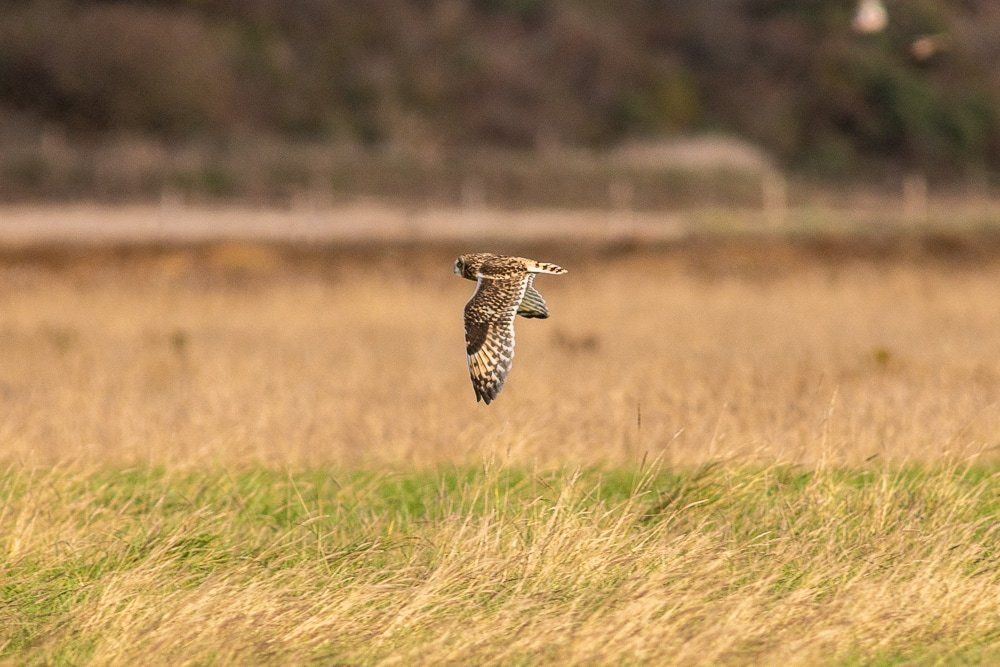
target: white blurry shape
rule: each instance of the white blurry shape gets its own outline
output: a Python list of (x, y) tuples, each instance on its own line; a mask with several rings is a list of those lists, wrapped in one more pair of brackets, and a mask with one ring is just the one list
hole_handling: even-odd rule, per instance
[(864, 34), (872, 34), (880, 32), (885, 29), (888, 23), (888, 13), (884, 5), (881, 0), (860, 0), (853, 22), (853, 28), (858, 32)]

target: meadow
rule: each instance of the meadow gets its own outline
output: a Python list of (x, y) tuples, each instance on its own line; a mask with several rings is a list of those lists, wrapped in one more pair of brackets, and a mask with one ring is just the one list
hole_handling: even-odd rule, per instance
[(553, 313), (548, 321), (518, 321), (518, 349), (509, 383), (493, 406), (476, 405), (465, 367), (461, 312), (473, 286), (450, 273), (457, 248), (444, 244), (341, 247), (230, 243), (144, 247), (44, 247), (0, 252), (0, 659), (12, 664), (451, 663), (516, 664), (673, 663), (913, 664), (990, 663), (1000, 658), (1000, 261), (972, 246), (947, 244), (944, 252), (872, 254), (871, 249), (788, 243), (756, 244), (739, 238), (728, 242), (643, 248), (512, 247), (570, 270), (537, 282)]

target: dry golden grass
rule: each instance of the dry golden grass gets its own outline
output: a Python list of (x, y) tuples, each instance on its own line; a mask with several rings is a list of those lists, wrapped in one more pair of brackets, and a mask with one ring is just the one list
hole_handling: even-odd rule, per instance
[(571, 274), (537, 281), (553, 312), (550, 321), (518, 321), (518, 352), (508, 386), (492, 406), (476, 405), (464, 364), (461, 309), (473, 286), (450, 274), (452, 252), (445, 250), (288, 253), (278, 247), (229, 245), (138, 253), (24, 253), (0, 265), (0, 396), (4, 410), (0, 426), (0, 658), (13, 664), (460, 663), (506, 664), (983, 662), (1000, 661), (1000, 405), (1000, 264), (814, 259), (790, 250), (773, 253), (534, 253), (567, 266)]
[(518, 321), (518, 350), (509, 384), (492, 407), (475, 404), (465, 365), (461, 316), (473, 285), (450, 274), (452, 255), (446, 251), (322, 255), (294, 266), (272, 248), (228, 244), (196, 252), (170, 251), (131, 261), (101, 254), (101, 259), (25, 262), (0, 268), (1, 391), (8, 409), (0, 426), (5, 458), (28, 462), (66, 460), (129, 463), (415, 464), (474, 463), (494, 454), (511, 463), (634, 463), (650, 455), (678, 465), (724, 460), (854, 464), (871, 459), (914, 462), (982, 456), (996, 460), (1000, 419), (1000, 266), (839, 261), (810, 265), (777, 254), (755, 263), (734, 255), (700, 268), (695, 260), (654, 254), (609, 257), (544, 255), (569, 267), (571, 274), (538, 281), (554, 315), (548, 321)]

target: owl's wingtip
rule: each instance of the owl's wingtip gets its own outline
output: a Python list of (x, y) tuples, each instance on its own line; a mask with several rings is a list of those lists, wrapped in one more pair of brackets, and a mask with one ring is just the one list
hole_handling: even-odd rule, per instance
[(474, 387), (477, 403), (481, 401), (485, 404), (488, 405), (495, 400), (500, 390), (489, 387), (483, 387), (485, 388)]

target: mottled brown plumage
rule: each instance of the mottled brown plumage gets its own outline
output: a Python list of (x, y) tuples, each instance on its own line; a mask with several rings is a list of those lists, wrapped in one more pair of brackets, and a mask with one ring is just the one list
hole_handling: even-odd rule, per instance
[(468, 364), (476, 398), (489, 404), (501, 390), (511, 367), (514, 351), (514, 321), (516, 314), (528, 318), (548, 318), (548, 311), (544, 300), (533, 284), (535, 273), (564, 274), (565, 270), (558, 266), (524, 258), (499, 256), (488, 253), (464, 254), (455, 261), (455, 273), (467, 279), (477, 281), (477, 290), (464, 309)]

